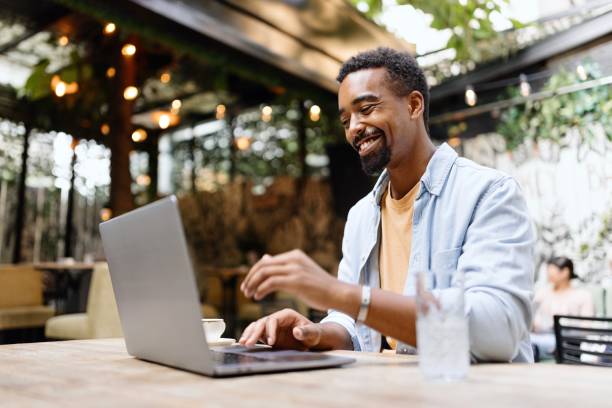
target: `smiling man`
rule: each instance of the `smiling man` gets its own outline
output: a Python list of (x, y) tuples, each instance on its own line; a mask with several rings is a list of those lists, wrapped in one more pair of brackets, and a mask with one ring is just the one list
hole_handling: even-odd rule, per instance
[(533, 254), (534, 236), (519, 186), (511, 177), (460, 157), (446, 143), (436, 149), (428, 136), (429, 94), (424, 75), (411, 55), (384, 48), (355, 55), (343, 65), (337, 79), (340, 84), (338, 98), (340, 116), (347, 140), (358, 151), (365, 173), (381, 174), (372, 192), (358, 202), (349, 212), (342, 245), (343, 256), (336, 280), (300, 250), (264, 257), (251, 269), (241, 287), (245, 295), (258, 300), (274, 291), (281, 290), (292, 293), (314, 308), (330, 312), (321, 323), (316, 324), (292, 310), (287, 309), (265, 317), (247, 327), (240, 340), (240, 344), (253, 345), (259, 340), (276, 347), (320, 350), (339, 349), (379, 351), (384, 338), (395, 348), (396, 339), (416, 347), (415, 274), (420, 271), (433, 271), (448, 278), (435, 282), (435, 288), (443, 291), (451, 285), (453, 273), (458, 269), (465, 273), (465, 311), (470, 331), (470, 351), (474, 361), (533, 361), (528, 335), (531, 319), (530, 305), (533, 289)]

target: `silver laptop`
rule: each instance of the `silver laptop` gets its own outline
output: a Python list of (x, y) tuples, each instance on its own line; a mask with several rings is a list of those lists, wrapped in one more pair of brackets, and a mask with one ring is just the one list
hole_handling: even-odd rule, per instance
[(128, 353), (140, 359), (211, 376), (222, 376), (331, 367), (352, 363), (354, 359), (317, 353), (265, 348), (249, 348), (238, 346), (216, 349), (209, 349), (201, 322), (201, 315), (195, 279), (185, 239), (179, 210), (174, 195), (100, 224), (100, 230), (125, 338)]

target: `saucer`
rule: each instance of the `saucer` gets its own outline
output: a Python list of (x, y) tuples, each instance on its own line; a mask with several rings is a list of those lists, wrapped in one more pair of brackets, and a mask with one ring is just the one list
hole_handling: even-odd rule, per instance
[(232, 338), (220, 338), (214, 341), (207, 341), (208, 345), (209, 346), (213, 347), (224, 346), (228, 346), (232, 345), (236, 343), (236, 340)]

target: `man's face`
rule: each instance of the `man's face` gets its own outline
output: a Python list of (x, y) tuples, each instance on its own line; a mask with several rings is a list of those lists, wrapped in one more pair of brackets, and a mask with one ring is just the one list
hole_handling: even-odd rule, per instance
[(411, 136), (414, 125), (410, 123), (410, 105), (407, 97), (399, 97), (390, 89), (385, 68), (377, 68), (357, 71), (347, 75), (340, 85), (338, 96), (341, 122), (345, 130), (346, 140), (358, 151), (362, 164), (363, 170), (369, 175), (374, 175), (380, 172), (386, 167), (405, 157), (411, 146)]

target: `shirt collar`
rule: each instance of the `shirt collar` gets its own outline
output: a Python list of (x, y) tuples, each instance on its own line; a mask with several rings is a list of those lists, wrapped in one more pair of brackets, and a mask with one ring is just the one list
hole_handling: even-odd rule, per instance
[[(430, 160), (424, 173), (420, 181), (424, 188), (420, 189), (417, 200), (426, 189), (430, 194), (438, 196), (441, 191), (443, 186), (447, 179), (451, 169), (458, 156), (456, 152), (446, 143), (444, 143), (438, 147)], [(379, 204), (386, 187), (387, 187), (389, 177), (386, 168), (379, 177), (372, 191), (372, 196), (375, 204)]]

